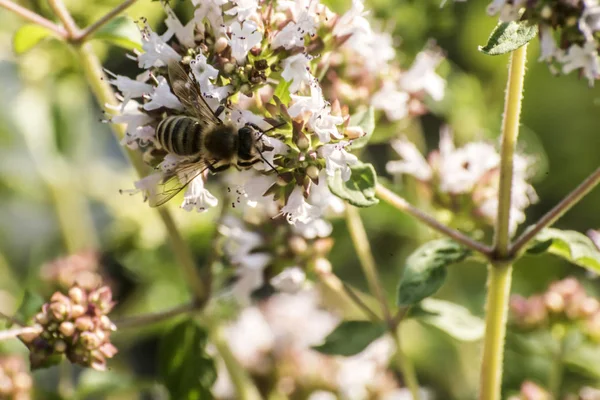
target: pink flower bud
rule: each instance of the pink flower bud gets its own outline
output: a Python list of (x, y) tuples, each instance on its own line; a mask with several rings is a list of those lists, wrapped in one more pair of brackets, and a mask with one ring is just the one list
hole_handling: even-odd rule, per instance
[(59, 339), (54, 342), (54, 346), (53, 347), (55, 352), (58, 353), (63, 353), (66, 351), (67, 347), (67, 343), (63, 340)]
[(101, 345), (98, 350), (102, 355), (107, 358), (111, 358), (115, 355), (117, 354), (118, 350), (112, 343), (108, 342)]
[(75, 326), (78, 330), (83, 332), (90, 331), (94, 329), (94, 323), (91, 317), (87, 316), (81, 316), (75, 320)]
[(345, 132), (345, 136), (349, 139), (356, 139), (361, 137), (365, 135), (365, 132), (361, 127), (357, 126), (350, 126), (346, 128)]
[(60, 302), (55, 302), (51, 304), (50, 303), (50, 308), (51, 314), (54, 318), (55, 319), (59, 321), (62, 321), (68, 318), (70, 313), (70, 304), (68, 304)]
[(215, 44), (214, 49), (216, 53), (220, 53), (227, 48), (228, 44), (228, 42), (226, 38), (222, 36), (218, 38)]
[(89, 350), (92, 350), (98, 348), (102, 342), (98, 337), (98, 336), (91, 332), (87, 331), (84, 331), (80, 336), (79, 341), (83, 347)]
[(71, 318), (75, 319), (78, 318), (86, 313), (86, 307), (80, 304), (75, 304), (72, 306), (71, 313)]
[(49, 321), (47, 314), (43, 312), (37, 313), (34, 319), (36, 322), (42, 325), (46, 325)]
[(565, 308), (565, 304), (563, 296), (558, 293), (554, 291), (549, 291), (544, 294), (544, 301), (548, 310), (554, 313), (559, 313), (563, 312)]
[(115, 324), (110, 320), (108, 316), (104, 315), (103, 314), (100, 318), (100, 327), (103, 329), (107, 331), (116, 331), (117, 328)]
[(78, 286), (74, 286), (69, 289), (69, 296), (74, 303), (77, 304), (82, 304), (85, 300), (85, 291)]
[(67, 337), (71, 337), (74, 333), (76, 328), (75, 329), (75, 325), (71, 322), (67, 321), (60, 323), (59, 329), (60, 333)]

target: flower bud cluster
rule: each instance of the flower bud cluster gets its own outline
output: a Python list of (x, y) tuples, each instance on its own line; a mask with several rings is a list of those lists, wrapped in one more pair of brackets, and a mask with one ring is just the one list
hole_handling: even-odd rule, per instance
[(548, 62), (554, 71), (567, 74), (575, 70), (588, 79), (591, 87), (600, 76), (600, 61), (598, 53), (600, 46), (600, 5), (597, 0), (537, 0), (533, 1), (511, 0), (493, 0), (488, 7), (488, 13), (492, 15), (499, 15), (501, 21), (513, 21), (517, 20), (526, 21), (539, 26), (539, 32), (541, 47), (540, 61)]
[[(498, 151), (492, 144), (484, 142), (473, 142), (459, 148), (455, 147), (450, 129), (443, 129), (440, 136), (439, 149), (429, 153), (426, 160), (421, 154), (414, 144), (405, 139), (392, 142), (392, 146), (403, 160), (387, 162), (387, 171), (396, 176), (405, 174), (412, 175), (421, 183), (421, 196), (428, 199), (433, 207), (448, 212), (454, 219), (446, 222), (469, 231), (488, 225), (493, 225), (497, 215), (500, 156)], [(527, 181), (531, 174), (532, 160), (527, 157), (517, 154), (514, 161), (513, 186), (510, 217), (510, 229), (513, 234), (518, 225), (525, 220), (524, 210), (538, 199), (534, 189)]]
[(13, 400), (28, 400), (32, 398), (31, 392), (33, 385), (33, 381), (26, 364), (25, 360), (18, 356), (14, 355), (8, 356), (0, 356), (0, 399)]
[[(218, 199), (205, 188), (205, 165), (220, 161), (216, 157), (197, 164), (197, 170), (176, 175), (181, 184), (163, 185), (163, 178), (194, 164), (190, 159), (166, 150), (156, 136), (157, 125), (169, 115), (190, 115), (189, 99), (183, 99), (172, 89), (167, 65), (177, 62), (188, 76), (191, 85), (196, 85), (213, 113), (226, 108), (219, 116), (222, 121), (239, 129), (250, 124), (259, 128), (256, 139), (260, 144), (262, 162), (239, 168), (251, 171), (240, 184), (244, 199), (252, 202), (263, 201), (268, 198), (279, 206), (282, 214), (290, 223), (306, 223), (321, 216), (324, 209), (310, 202), (311, 192), (325, 180), (338, 174), (346, 181), (351, 177), (350, 167), (358, 162), (358, 158), (348, 152), (348, 144), (365, 133), (358, 127), (349, 125), (349, 107), (341, 105), (339, 100), (357, 99), (351, 93), (344, 95), (339, 89), (347, 71), (350, 85), (354, 85), (353, 79), (366, 75), (351, 66), (356, 65), (376, 71), (385, 71), (374, 57), (388, 61), (395, 57), (390, 40), (381, 41), (364, 16), (362, 1), (356, 0), (349, 13), (339, 16), (317, 1), (248, 1), (192, 0), (195, 7), (194, 18), (183, 24), (165, 4), (167, 32), (159, 36), (142, 20), (143, 51), (134, 57), (145, 71), (134, 80), (113, 74), (111, 81), (119, 90), (122, 97), (121, 114), (112, 117), (113, 122), (128, 124), (123, 143), (133, 149), (140, 149), (150, 164), (159, 166), (162, 172), (136, 182), (136, 188), (152, 199), (167, 189), (172, 193), (187, 185), (182, 209), (204, 211), (218, 204)], [(403, 83), (390, 88), (383, 86), (383, 73), (377, 73), (377, 79), (368, 85), (371, 99), (367, 102), (391, 112), (390, 105), (403, 112), (391, 119), (398, 119), (408, 114), (410, 99), (428, 91), (437, 99), (443, 94), (443, 82), (433, 71), (440, 58), (432, 51), (418, 58), (419, 67), (403, 75)], [(400, 68), (390, 68), (390, 76), (400, 82)], [(402, 98), (402, 102), (387, 99), (390, 90)], [(335, 78), (316, 79), (325, 76), (331, 70)], [(384, 52), (375, 47), (382, 43)], [(205, 151), (200, 157), (210, 157)]]
[(43, 265), (40, 272), (42, 279), (48, 283), (51, 283), (53, 287), (57, 287), (62, 290), (65, 290), (76, 284), (85, 289), (88, 290), (98, 287), (102, 284), (103, 279), (99, 272), (100, 268), (100, 257), (98, 252), (93, 250), (86, 250), (64, 257), (56, 259)]
[(588, 295), (581, 283), (574, 278), (566, 278), (566, 279), (552, 283), (546, 292), (526, 298), (516, 295), (511, 297), (510, 306), (513, 323), (521, 328), (529, 330), (543, 328), (555, 323), (561, 323), (578, 325), (589, 338), (595, 341), (600, 341), (600, 301)]
[(107, 287), (102, 287), (90, 291), (76, 285), (70, 288), (67, 295), (60, 292), (55, 292), (48, 303), (43, 304), (41, 311), (34, 318), (35, 325), (40, 327), (41, 333), (21, 335), (22, 340), (30, 350), (30, 360), (32, 368), (42, 367), (52, 363), (64, 355), (73, 363), (103, 371), (106, 366), (106, 359), (111, 358), (117, 353), (117, 349), (110, 341), (110, 333), (116, 330), (116, 326), (109, 319), (108, 314), (114, 306), (111, 290)]

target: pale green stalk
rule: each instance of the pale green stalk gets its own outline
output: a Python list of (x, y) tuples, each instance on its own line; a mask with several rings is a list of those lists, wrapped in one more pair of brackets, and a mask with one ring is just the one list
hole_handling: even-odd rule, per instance
[(502, 140), (500, 174), (498, 201), (498, 212), (495, 229), (494, 250), (488, 276), (488, 290), (486, 304), (486, 324), (479, 396), (481, 400), (500, 400), (504, 347), (511, 281), (512, 265), (507, 260), (510, 242), (510, 218), (513, 172), (514, 167), (513, 162), (519, 127), (519, 119), (521, 107), (526, 58), (526, 45), (513, 52), (511, 57), (505, 102), (505, 107), (502, 128)]

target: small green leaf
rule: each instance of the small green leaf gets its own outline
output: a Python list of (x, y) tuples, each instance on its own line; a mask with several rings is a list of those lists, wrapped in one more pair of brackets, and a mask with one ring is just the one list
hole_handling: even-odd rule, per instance
[(119, 16), (100, 28), (97, 32), (93, 34), (92, 38), (105, 41), (128, 50), (142, 50), (141, 34), (135, 23), (129, 18), (125, 16)]
[(428, 242), (420, 247), (408, 257), (400, 282), (398, 290), (397, 304), (400, 306), (407, 306), (415, 304), (432, 295), (442, 286), (446, 276), (446, 267), (451, 264), (461, 261), (469, 255), (471, 251), (448, 239), (441, 239)]
[(28, 51), (36, 45), (42, 40), (49, 37), (54, 37), (53, 32), (46, 28), (36, 24), (26, 24), (17, 30), (13, 37), (13, 48), (16, 54), (22, 54)]
[(596, 345), (584, 344), (578, 348), (566, 353), (563, 359), (566, 369), (575, 373), (586, 376), (595, 380), (600, 380), (600, 364), (598, 360), (600, 356), (600, 348)]
[(485, 324), (483, 320), (475, 316), (466, 308), (458, 304), (438, 299), (428, 298), (411, 308), (409, 316), (421, 323), (436, 328), (454, 338), (460, 341), (475, 341), (482, 338), (485, 330)]
[(385, 325), (381, 324), (376, 324), (369, 321), (343, 321), (335, 330), (328, 335), (323, 344), (312, 348), (323, 354), (331, 355), (352, 356), (362, 351), (371, 343), (385, 333), (386, 329)]
[(541, 254), (547, 251), (552, 244), (553, 243), (553, 239), (548, 239), (550, 240), (542, 241), (534, 241), (531, 246), (527, 248), (526, 253), (529, 254), (534, 255)]
[(532, 25), (525, 21), (514, 21), (501, 23), (495, 27), (490, 36), (486, 45), (484, 46), (479, 46), (479, 51), (488, 55), (501, 55), (513, 51), (526, 44), (537, 35), (537, 25)]
[(216, 378), (216, 369), (213, 361), (207, 354), (205, 350), (207, 339), (207, 332), (191, 319), (187, 319), (178, 324), (163, 336), (159, 348), (159, 373), (165, 385), (173, 399), (199, 400), (212, 398), (210, 390)]
[(591, 239), (585, 235), (576, 231), (555, 229), (556, 228), (547, 228), (539, 233), (535, 238), (532, 244), (527, 250), (528, 253), (538, 254), (543, 251), (537, 251), (548, 243), (545, 251), (558, 256), (567, 260), (574, 264), (600, 274), (600, 252)]
[(369, 108), (358, 112), (351, 116), (349, 123), (349, 126), (357, 126), (361, 128), (365, 133), (365, 135), (356, 139), (352, 141), (347, 150), (352, 151), (364, 147), (368, 142), (373, 134), (375, 128), (374, 107), (369, 107)]
[(347, 201), (352, 205), (359, 207), (368, 207), (376, 204), (380, 201), (375, 197), (375, 189), (377, 181), (375, 170), (371, 164), (361, 164), (363, 163), (350, 166), (351, 172), (350, 178), (344, 182), (341, 176), (341, 172), (337, 170), (335, 176), (328, 178), (328, 185), (333, 194)]
[(288, 104), (291, 98), (289, 89), (292, 83), (292, 80), (288, 81), (284, 80), (286, 79), (281, 78), (276, 87), (273, 95), (279, 99), (281, 103)]
[(19, 321), (27, 324), (37, 313), (41, 311), (42, 306), (45, 302), (41, 296), (36, 293), (25, 290), (24, 296), (18, 309), (15, 314), (15, 318)]

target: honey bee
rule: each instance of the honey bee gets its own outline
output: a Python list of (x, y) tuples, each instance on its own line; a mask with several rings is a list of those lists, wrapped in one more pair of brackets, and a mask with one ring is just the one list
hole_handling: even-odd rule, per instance
[(199, 85), (184, 69), (177, 61), (171, 61), (167, 67), (171, 88), (184, 107), (185, 115), (169, 116), (160, 121), (156, 129), (156, 139), (163, 149), (169, 153), (187, 158), (187, 160), (178, 164), (173, 170), (165, 172), (157, 187), (149, 196), (149, 203), (153, 208), (164, 204), (182, 190), (195, 178), (207, 169), (214, 173), (226, 170), (232, 165), (239, 170), (249, 168), (262, 159), (274, 169), (262, 155), (262, 151), (269, 149), (260, 139), (267, 131), (262, 131), (256, 124), (248, 123), (238, 129), (232, 124), (221, 121), (218, 117), (218, 113), (213, 112), (201, 93)]

